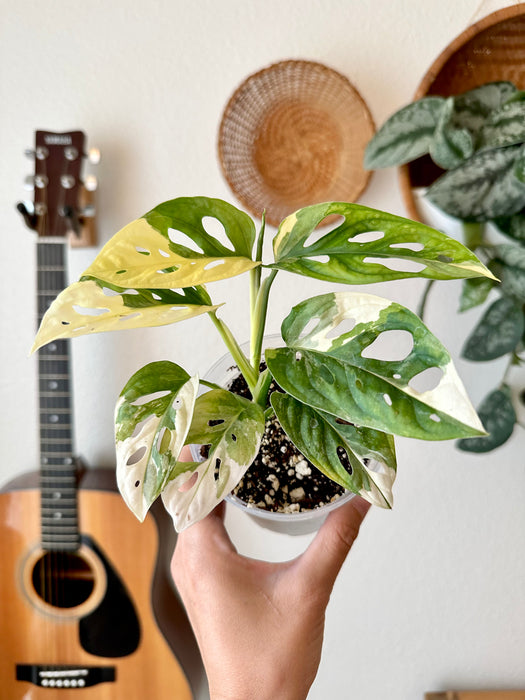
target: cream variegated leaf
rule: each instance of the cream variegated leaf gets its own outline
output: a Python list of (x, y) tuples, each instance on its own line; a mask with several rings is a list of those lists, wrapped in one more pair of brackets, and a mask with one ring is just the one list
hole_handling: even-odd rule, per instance
[(235, 276), (250, 270), (261, 264), (248, 258), (234, 255), (185, 257), (171, 250), (169, 239), (154, 228), (144, 217), (130, 223), (112, 237), (106, 244), (89, 268), (84, 272), (84, 276), (92, 276), (116, 285), (137, 288), (180, 288), (203, 284)]
[(167, 361), (149, 363), (131, 377), (122, 392), (115, 411), (115, 425), (118, 487), (126, 503), (139, 520), (143, 521), (149, 508), (165, 487), (175, 466), (190, 427), (199, 384), (198, 377), (191, 377), (179, 366)]
[(90, 279), (74, 283), (59, 294), (44, 316), (31, 352), (54, 340), (61, 338), (70, 338), (92, 333), (171, 324), (205, 313), (216, 310), (219, 306), (195, 303), (198, 297), (182, 293), (170, 292), (156, 295), (152, 290), (140, 293), (135, 290), (128, 290), (124, 293), (117, 293)]
[(208, 457), (201, 463), (179, 463), (173, 471), (170, 482), (163, 491), (162, 498), (178, 532), (204, 517), (235, 487), (257, 454), (264, 429), (264, 414), (260, 406), (244, 398), (222, 389), (214, 389), (199, 397), (195, 406), (194, 417), (187, 439), (187, 443), (209, 445)]
[[(287, 347), (266, 350), (266, 361), (272, 375), (282, 389), (301, 402), (354, 424), (389, 433), (430, 440), (450, 439), (484, 434), (484, 429), (470, 401), (447, 351), (416, 315), (399, 304), (371, 295), (359, 293), (334, 293), (308, 299), (295, 307), (283, 323), (281, 331)], [(379, 356), (372, 346), (386, 333), (396, 331), (390, 356)], [(418, 386), (418, 378), (430, 370), (439, 372), (439, 382), (430, 388)], [(399, 358), (397, 345), (399, 333), (407, 334), (412, 345)], [(350, 329), (338, 329), (342, 323), (350, 324)]]

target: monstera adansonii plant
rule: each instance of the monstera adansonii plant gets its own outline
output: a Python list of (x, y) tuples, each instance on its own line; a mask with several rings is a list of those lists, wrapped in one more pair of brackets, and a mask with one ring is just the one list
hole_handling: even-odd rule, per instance
[[(356, 204), (332, 202), (308, 206), (283, 219), (273, 240), (273, 260), (263, 261), (264, 216), (258, 236), (252, 218), (224, 201), (202, 197), (183, 197), (162, 203), (115, 234), (80, 278), (61, 293), (47, 311), (35, 341), (35, 349), (55, 339), (105, 331), (165, 325), (207, 314), (250, 389), (251, 401), (189, 373), (170, 360), (152, 362), (136, 372), (126, 384), (116, 406), (117, 476), (121, 494), (140, 520), (160, 494), (179, 531), (208, 514), (240, 480), (258, 452), (266, 421), (274, 412), (290, 440), (326, 476), (377, 505), (391, 506), (396, 464), (393, 434), (426, 440), (443, 440), (484, 434), (484, 428), (472, 406), (446, 349), (414, 313), (398, 303), (359, 291), (341, 291), (341, 284), (356, 285), (414, 277), (433, 279), (493, 278), (483, 264), (464, 245), (425, 225)], [(338, 290), (304, 300), (293, 308), (282, 324), (282, 345), (262, 352), (270, 289), (281, 271), (338, 284)], [(247, 299), (251, 338), (249, 354), (244, 352), (203, 285), (245, 273), (249, 276)], [(410, 347), (402, 358), (378, 359), (371, 348), (377, 340), (393, 332), (403, 332), (410, 337)], [(208, 445), (208, 457), (202, 462), (179, 461), (181, 448), (189, 444)], [(429, 370), (440, 371), (440, 380), (430, 389), (418, 390), (416, 379)], [(273, 378), (283, 391), (267, 395)], [(224, 236), (209, 232), (220, 221)], [(380, 464), (379, 471), (370, 469), (370, 459)], [(321, 228), (328, 216), (331, 225)]]

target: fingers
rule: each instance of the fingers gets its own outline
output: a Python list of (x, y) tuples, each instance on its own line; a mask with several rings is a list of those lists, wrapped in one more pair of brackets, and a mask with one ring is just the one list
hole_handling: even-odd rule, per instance
[(329, 593), (332, 589), (337, 576), (359, 532), (360, 526), (371, 505), (359, 496), (355, 496), (350, 502), (336, 509), (329, 515), (314, 539), (300, 559), (300, 567), (308, 572), (309, 584), (325, 590)]

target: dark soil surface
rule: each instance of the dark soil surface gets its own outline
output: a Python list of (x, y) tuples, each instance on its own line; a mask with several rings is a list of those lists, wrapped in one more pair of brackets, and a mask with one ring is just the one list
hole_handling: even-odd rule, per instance
[[(344, 492), (343, 488), (326, 477), (299, 452), (283, 431), (275, 415), (267, 420), (259, 454), (232, 493), (249, 505), (275, 512), (298, 512), (310, 510), (327, 504), (339, 498)], [(251, 395), (241, 374), (227, 387), (233, 392), (251, 399)], [(273, 380), (269, 392), (281, 390)]]

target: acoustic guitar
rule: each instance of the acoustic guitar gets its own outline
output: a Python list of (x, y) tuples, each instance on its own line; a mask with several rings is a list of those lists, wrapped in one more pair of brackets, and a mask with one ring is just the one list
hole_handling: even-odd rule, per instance
[[(181, 604), (169, 582), (168, 560), (175, 535), (163, 508), (157, 509), (141, 525), (127, 509), (116, 489), (113, 469), (84, 469), (74, 454), (69, 344), (61, 340), (40, 349), (38, 359), (40, 443), (40, 471), (14, 479), (0, 494), (0, 697), (9, 700), (140, 700), (192, 700), (205, 682), (197, 646)], [(85, 139), (82, 131), (58, 134), (37, 131), (35, 148), (34, 205), (18, 205), (27, 225), (37, 232), (37, 299), (39, 320), (55, 296), (65, 287), (67, 238), (81, 236), (93, 223), (93, 205), (80, 178)]]

